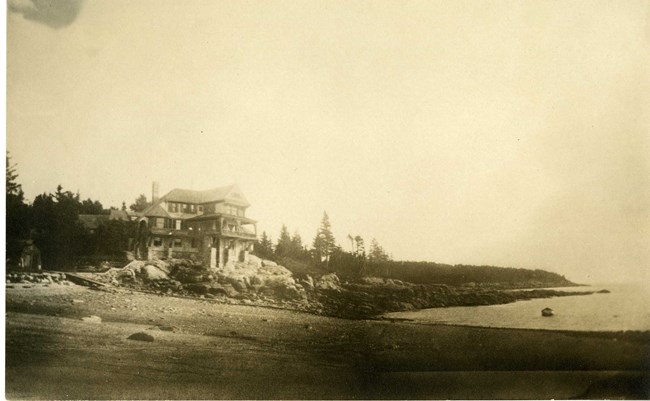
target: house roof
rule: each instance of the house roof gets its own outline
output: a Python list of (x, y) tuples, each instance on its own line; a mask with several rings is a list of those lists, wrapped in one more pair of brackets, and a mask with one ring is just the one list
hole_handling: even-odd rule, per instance
[(225, 201), (240, 206), (248, 207), (250, 205), (244, 196), (236, 185), (232, 185), (201, 191), (190, 190), (184, 189), (174, 189), (162, 197), (155, 203), (144, 211), (141, 215), (149, 217), (160, 217), (180, 219), (184, 219), (195, 216), (195, 214), (179, 213), (169, 213), (161, 204), (163, 201), (168, 202), (175, 202), (193, 204), (203, 204), (213, 202), (221, 202)]
[(236, 185), (231, 185), (229, 186), (219, 187), (201, 191), (182, 189), (174, 189), (162, 197), (161, 200), (165, 200), (169, 202), (174, 202), (196, 204), (201, 204), (213, 202), (219, 202), (228, 200), (229, 202), (243, 206), (251, 206)]
[(143, 217), (143, 212), (137, 212), (129, 210), (124, 211), (126, 212), (129, 217), (133, 219), (134, 218)]
[(144, 216), (151, 217), (158, 217), (171, 218), (171, 217), (168, 212), (164, 209), (159, 201), (145, 210), (143, 213)]
[(110, 212), (109, 216), (109, 220), (116, 220), (129, 221), (131, 220), (129, 214), (126, 212), (128, 211), (111, 209)]
[(79, 221), (85, 228), (90, 229), (98, 229), (99, 225), (109, 220), (109, 215), (81, 214), (79, 214), (78, 217)]

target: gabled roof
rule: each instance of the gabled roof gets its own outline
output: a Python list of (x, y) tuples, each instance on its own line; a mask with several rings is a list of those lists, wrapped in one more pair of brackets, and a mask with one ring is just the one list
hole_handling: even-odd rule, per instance
[(163, 208), (159, 201), (145, 210), (143, 213), (143, 216), (150, 217), (158, 217), (171, 218), (171, 217), (167, 211)]
[(242, 206), (251, 206), (236, 185), (231, 185), (200, 191), (184, 189), (174, 189), (162, 197), (161, 199), (169, 202), (174, 202), (194, 204), (201, 204), (213, 202), (221, 202), (226, 201)]
[(119, 210), (111, 209), (110, 212), (109, 216), (109, 220), (116, 220), (129, 221), (131, 220), (129, 214), (124, 210)]

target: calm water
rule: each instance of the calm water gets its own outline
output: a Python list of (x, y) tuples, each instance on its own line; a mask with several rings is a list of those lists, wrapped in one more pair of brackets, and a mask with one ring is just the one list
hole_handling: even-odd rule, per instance
[[(560, 297), (523, 301), (502, 305), (424, 309), (418, 311), (389, 313), (384, 316), (391, 317), (412, 319), (418, 322), (494, 327), (595, 331), (650, 330), (650, 290), (647, 286), (631, 284), (613, 284), (590, 287), (575, 287), (556, 290), (579, 291), (595, 291), (607, 288), (612, 293)], [(555, 310), (555, 317), (541, 317), (541, 310), (547, 307)]]

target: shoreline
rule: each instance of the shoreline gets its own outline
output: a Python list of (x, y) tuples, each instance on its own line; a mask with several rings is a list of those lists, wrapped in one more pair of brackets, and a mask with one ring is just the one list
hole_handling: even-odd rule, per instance
[(413, 319), (384, 317), (376, 320), (383, 320), (397, 323), (428, 326), (439, 327), (448, 327), (473, 328), (490, 330), (513, 331), (520, 331), (561, 334), (578, 336), (602, 338), (610, 339), (614, 338), (623, 340), (650, 344), (650, 330), (614, 330), (610, 331), (598, 330), (574, 330), (552, 329), (533, 328), (511, 327), (504, 327), (475, 325), (455, 323), (446, 323), (424, 322)]
[[(640, 372), (650, 372), (650, 344), (586, 334), (550, 331), (415, 324), (377, 320), (352, 320), (264, 306), (224, 304), (196, 298), (172, 298), (130, 291), (112, 292), (92, 290), (84, 287), (56, 285), (46, 288), (7, 289), (6, 398), (77, 399), (175, 399), (207, 398), (211, 399), (384, 398), (481, 398), (490, 392), (518, 390), (518, 398), (569, 398), (583, 394), (595, 383), (623, 374), (636, 381)], [(532, 390), (529, 385), (521, 382), (521, 377), (534, 378), (550, 385)], [(138, 331), (153, 337), (153, 342), (132, 341), (127, 338)], [(475, 393), (468, 393), (468, 386), (444, 385), (448, 383), (476, 383)], [(98, 316), (86, 322), (83, 317)]]

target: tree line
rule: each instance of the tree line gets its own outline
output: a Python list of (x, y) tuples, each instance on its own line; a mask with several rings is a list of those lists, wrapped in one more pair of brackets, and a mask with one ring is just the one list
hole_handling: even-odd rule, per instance
[[(318, 275), (327, 272), (335, 272), (345, 278), (371, 276), (403, 280), (415, 283), (461, 285), (471, 283), (516, 283), (533, 282), (560, 285), (573, 284), (562, 276), (542, 270), (518, 269), (489, 266), (453, 265), (425, 262), (394, 261), (374, 237), (368, 247), (362, 236), (349, 234), (344, 241), (350, 245), (347, 251), (335, 241), (328, 215), (325, 211), (312, 243), (306, 244), (298, 233), (290, 234), (286, 224), (282, 226), (275, 244), (265, 231), (257, 241), (254, 253), (261, 258), (275, 260), (299, 275), (304, 274)], [(30, 203), (26, 202), (23, 190), (17, 180), (18, 176), (15, 164), (11, 164), (7, 153), (6, 167), (6, 266), (16, 265), (27, 240), (32, 240), (40, 250), (44, 269), (64, 269), (73, 267), (80, 258), (91, 256), (123, 256), (129, 245), (128, 240), (134, 236), (132, 225), (128, 221), (104, 219), (93, 231), (80, 223), (79, 214), (108, 215), (113, 208), (106, 208), (98, 201), (89, 198), (82, 200), (80, 194), (65, 190), (60, 184), (53, 193), (41, 193)], [(142, 193), (128, 209), (138, 212), (144, 210), (151, 204)], [(127, 210), (126, 203), (122, 202), (121, 210)]]
[[(6, 266), (17, 265), (23, 248), (28, 241), (32, 241), (40, 250), (44, 268), (69, 268), (75, 264), (81, 256), (121, 256), (128, 246), (128, 240), (131, 235), (131, 227), (127, 221), (102, 219), (96, 228), (91, 230), (80, 222), (79, 215), (108, 215), (113, 208), (105, 208), (99, 200), (82, 199), (79, 193), (73, 193), (58, 185), (54, 193), (45, 193), (37, 195), (31, 203), (27, 202), (21, 185), (18, 181), (17, 165), (11, 163), (11, 158), (7, 153), (6, 161)], [(132, 210), (148, 206), (146, 200), (141, 200), (142, 194), (131, 207)], [(123, 201), (121, 210), (126, 210), (126, 205)]]
[(310, 273), (335, 272), (345, 277), (364, 276), (373, 265), (390, 261), (390, 257), (377, 240), (373, 238), (367, 251), (364, 239), (359, 235), (348, 234), (347, 238), (350, 242), (350, 250), (346, 251), (343, 247), (336, 242), (327, 212), (324, 212), (319, 226), (310, 246), (304, 243), (300, 235), (296, 231), (292, 236), (285, 224), (281, 227), (277, 242), (274, 243), (266, 231), (262, 232), (261, 236), (255, 245), (255, 254), (261, 258), (274, 260), (281, 263), (296, 273)]

